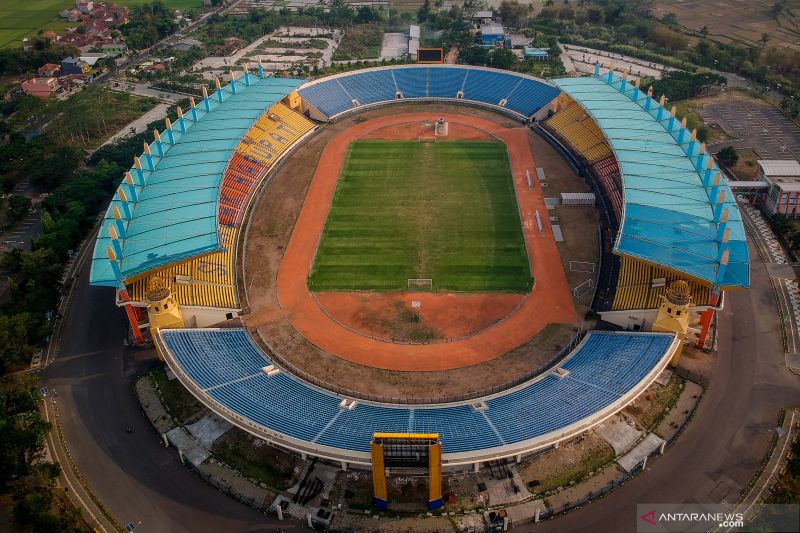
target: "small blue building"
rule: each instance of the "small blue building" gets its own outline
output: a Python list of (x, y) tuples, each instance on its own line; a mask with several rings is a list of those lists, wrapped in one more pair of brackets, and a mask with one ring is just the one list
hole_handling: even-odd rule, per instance
[(502, 25), (494, 23), (486, 24), (481, 26), (481, 34), (482, 44), (485, 46), (497, 46), (501, 47), (505, 45), (506, 38), (504, 29)]

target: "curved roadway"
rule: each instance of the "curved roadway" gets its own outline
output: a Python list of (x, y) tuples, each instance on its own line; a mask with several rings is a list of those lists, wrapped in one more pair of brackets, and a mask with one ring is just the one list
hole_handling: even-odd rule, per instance
[[(131, 379), (154, 362), (142, 352), (126, 349), (123, 344), (124, 318), (121, 311), (115, 310), (113, 290), (87, 286), (88, 270), (84, 265), (65, 328), (59, 356), (41, 375), (46, 386), (57, 389), (64, 434), (78, 468), (101, 500), (120, 523), (135, 522), (138, 531), (272, 531), (278, 523), (216, 491), (181, 465), (174, 450), (166, 450), (140, 410), (131, 388)], [(797, 402), (799, 379), (786, 369), (774, 295), (764, 263), (752, 264), (752, 289), (728, 293), (726, 310), (720, 316), (719, 355), (714, 357), (711, 384), (689, 427), (663, 457), (649, 463), (648, 470), (599, 502), (530, 528), (537, 531), (636, 531), (636, 503), (659, 502), (736, 501), (740, 488), (748, 483), (766, 453), (780, 408)], [(132, 435), (124, 432), (127, 425), (134, 426)]]

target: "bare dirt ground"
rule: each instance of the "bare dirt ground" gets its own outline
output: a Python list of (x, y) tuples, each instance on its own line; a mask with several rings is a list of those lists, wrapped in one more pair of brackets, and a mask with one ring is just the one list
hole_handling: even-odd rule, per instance
[[(367, 336), (393, 342), (425, 343), (434, 342), (445, 342), (476, 334), (496, 324), (514, 312), (524, 299), (524, 294), (462, 294), (343, 292), (319, 292), (314, 295), (327, 313), (343, 326)], [(418, 308), (412, 308), (412, 301), (421, 304)]]
[[(398, 124), (394, 124), (384, 127), (378, 128), (360, 137), (363, 140), (375, 139), (386, 140), (406, 140), (432, 136), (432, 121), (424, 123), (412, 122)], [(485, 131), (466, 124), (450, 123), (448, 126), (448, 136), (444, 139), (471, 140), (496, 140), (490, 134)]]
[[(364, 394), (375, 394), (390, 398), (435, 397), (479, 392), (488, 388), (504, 384), (520, 376), (535, 372), (553, 358), (574, 334), (575, 326), (550, 324), (534, 339), (501, 356), (482, 364), (444, 372), (407, 372), (382, 370), (348, 362), (316, 347), (295, 330), (277, 303), (276, 278), (279, 265), (323, 149), (328, 142), (341, 131), (372, 118), (397, 114), (397, 107), (365, 113), (325, 127), (315, 136), (273, 176), (266, 192), (252, 218), (245, 257), (246, 278), (242, 278), (250, 308), (259, 309), (258, 313), (245, 316), (247, 326), (262, 323), (261, 331), (271, 346), (287, 360), (320, 380)], [(410, 106), (400, 108), (405, 112), (427, 111), (434, 115), (448, 112), (488, 119), (504, 127), (520, 127), (517, 121), (486, 111), (458, 106), (438, 105)], [(572, 174), (573, 179), (580, 184), (580, 179)]]
[(800, 50), (800, 21), (797, 16), (800, 12), (800, 0), (787, 0), (785, 9), (777, 18), (772, 16), (770, 11), (775, 2), (771, 0), (719, 0), (710, 2), (699, 0), (657, 0), (653, 11), (658, 18), (671, 11), (676, 14), (680, 24), (691, 30), (699, 31), (702, 26), (707, 26), (709, 30), (709, 38), (723, 42), (730, 42), (753, 46), (760, 45), (762, 33), (767, 33), (769, 37), (768, 46), (783, 46)]
[(614, 458), (613, 448), (601, 437), (593, 431), (589, 431), (567, 443), (563, 444), (557, 449), (546, 451), (522, 462), (518, 467), (520, 475), (532, 493), (543, 494), (576, 483), (586, 476), (603, 467)]
[[(568, 283), (571, 289), (591, 279), (596, 283), (599, 264), (599, 236), (598, 232), (599, 222), (597, 209), (593, 206), (559, 206), (547, 211), (549, 216), (559, 218), (555, 223), (560, 226), (565, 241), (557, 243), (563, 268), (566, 274)], [(574, 173), (562, 156), (548, 143), (538, 135), (530, 135), (529, 140), (537, 165), (543, 168), (548, 186), (544, 193), (546, 197), (558, 197), (561, 192), (592, 192), (586, 183)], [(584, 316), (591, 302), (593, 290), (580, 298), (573, 300), (579, 317)], [(594, 271), (590, 273), (588, 265), (581, 265), (571, 269), (571, 262), (590, 263), (594, 264)]]

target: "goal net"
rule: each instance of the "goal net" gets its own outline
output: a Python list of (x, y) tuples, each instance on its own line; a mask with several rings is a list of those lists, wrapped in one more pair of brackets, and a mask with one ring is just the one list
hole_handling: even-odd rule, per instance
[(418, 278), (416, 279), (407, 279), (408, 286), (408, 290), (415, 291), (432, 291), (432, 279)]

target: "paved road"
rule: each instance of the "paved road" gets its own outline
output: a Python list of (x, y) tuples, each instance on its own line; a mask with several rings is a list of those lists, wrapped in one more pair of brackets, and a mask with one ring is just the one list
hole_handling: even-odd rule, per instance
[(751, 245), (751, 267), (752, 287), (747, 291), (728, 291), (726, 308), (720, 315), (719, 355), (714, 358), (711, 383), (690, 425), (663, 457), (648, 463), (647, 470), (601, 501), (532, 528), (535, 532), (636, 531), (636, 503), (714, 502), (736, 502), (741, 488), (748, 484), (768, 450), (780, 409), (800, 404), (800, 378), (790, 373), (785, 366), (780, 325), (773, 292), (765, 265), (758, 260), (758, 255)]
[(8, 250), (16, 248), (26, 251), (31, 251), (32, 240), (41, 233), (41, 222), (42, 210), (37, 208), (0, 236), (0, 250)]
[[(220, 493), (192, 474), (180, 464), (175, 450), (165, 448), (143, 414), (133, 394), (130, 378), (153, 363), (153, 358), (143, 358), (144, 353), (128, 349), (123, 344), (125, 323), (123, 314), (115, 308), (113, 290), (88, 286), (88, 261), (77, 286), (59, 354), (55, 362), (42, 373), (43, 384), (58, 391), (58, 401), (64, 433), (77, 467), (103, 503), (120, 523), (135, 522), (137, 532), (167, 532), (274, 531), (274, 521)], [(124, 430), (129, 425), (135, 429), (131, 435)]]
[[(131, 390), (130, 378), (153, 361), (123, 347), (124, 318), (114, 307), (112, 291), (87, 286), (88, 268), (84, 270), (76, 292), (59, 357), (43, 374), (45, 384), (58, 390), (65, 435), (79, 468), (107, 507), (122, 523), (142, 521), (136, 531), (267, 531), (276, 526), (260, 514), (215, 491), (180, 465), (174, 451), (165, 449), (141, 413)], [(768, 448), (780, 407), (798, 403), (800, 378), (789, 373), (784, 365), (780, 331), (773, 293), (765, 266), (755, 259), (752, 268), (753, 289), (728, 293), (728, 306), (720, 317), (719, 357), (715, 357), (712, 382), (693, 422), (666, 455), (650, 463), (648, 470), (600, 502), (532, 528), (537, 531), (634, 531), (637, 502), (736, 501), (740, 488), (748, 483)], [(123, 431), (126, 424), (136, 428), (131, 436)]]
[(165, 103), (159, 103), (140, 117), (131, 122), (122, 128), (116, 133), (107, 139), (102, 146), (109, 144), (119, 139), (131, 135), (133, 131), (137, 134), (145, 131), (148, 124), (155, 121), (166, 117), (169, 105)]

